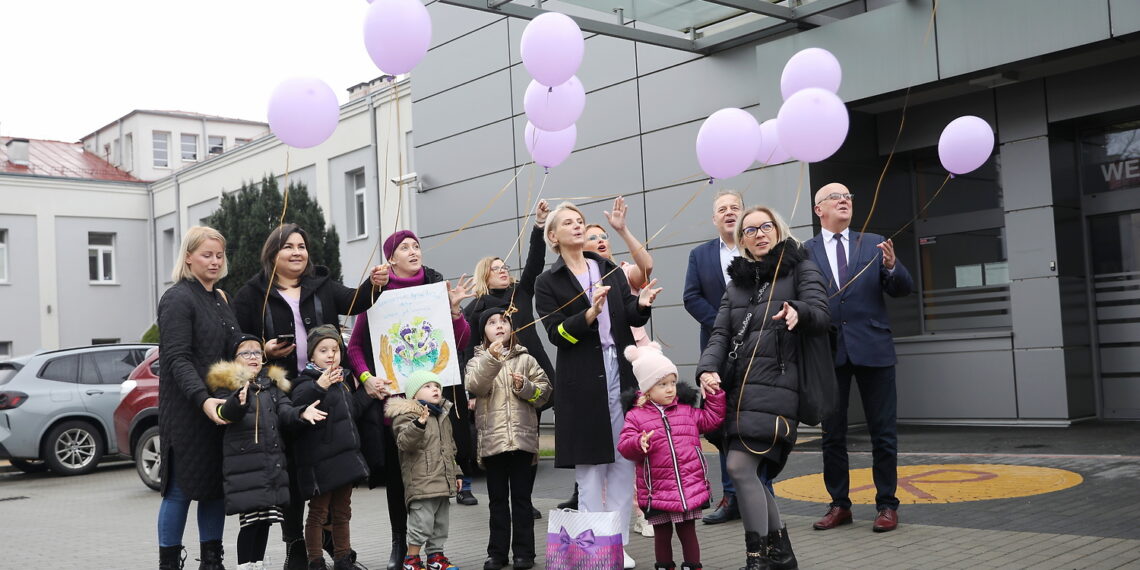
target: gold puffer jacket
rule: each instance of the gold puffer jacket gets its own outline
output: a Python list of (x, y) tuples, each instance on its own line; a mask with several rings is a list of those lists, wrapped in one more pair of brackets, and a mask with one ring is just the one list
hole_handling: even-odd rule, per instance
[[(475, 419), (478, 437), (477, 453), (481, 465), (482, 458), (516, 450), (537, 454), (539, 449), (539, 438), (537, 409), (545, 404), (552, 396), (552, 388), (546, 373), (522, 345), (515, 344), (501, 361), (482, 347), (475, 347), (475, 356), (468, 362), (465, 376), (467, 390), (476, 397)], [(512, 372), (524, 377), (521, 389), (515, 390)]]

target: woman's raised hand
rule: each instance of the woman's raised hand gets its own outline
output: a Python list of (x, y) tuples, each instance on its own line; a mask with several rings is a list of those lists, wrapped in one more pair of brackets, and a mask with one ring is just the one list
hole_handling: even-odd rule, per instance
[(603, 213), (608, 222), (615, 231), (621, 233), (626, 227), (626, 215), (628, 208), (622, 196), (618, 196), (614, 201), (612, 211), (604, 211)]
[(549, 203), (544, 199), (539, 201), (536, 208), (536, 225), (540, 226), (544, 226), (547, 218), (550, 212)]
[(451, 312), (453, 317), (458, 317), (460, 312), (459, 305), (462, 300), (474, 297), (474, 278), (463, 274), (453, 288), (448, 281), (448, 294), (451, 307)]
[(658, 295), (664, 288), (656, 287), (655, 286), (659, 280), (653, 278), (645, 287), (641, 289), (638, 295), (638, 302), (640, 307), (650, 307)]
[(789, 331), (793, 329), (798, 323), (798, 312), (789, 303), (784, 301), (781, 310), (772, 317), (772, 320), (784, 320)]
[(328, 414), (324, 411), (316, 409), (321, 400), (316, 400), (302, 411), (301, 418), (315, 425), (315, 422), (325, 420)]
[(591, 303), (591, 308), (594, 312), (595, 317), (600, 314), (606, 301), (610, 286), (600, 286), (594, 288)]
[(389, 275), (390, 267), (387, 263), (386, 264), (378, 265), (372, 268), (370, 276), (370, 280), (373, 285), (377, 287), (382, 287), (386, 286), (389, 280)]

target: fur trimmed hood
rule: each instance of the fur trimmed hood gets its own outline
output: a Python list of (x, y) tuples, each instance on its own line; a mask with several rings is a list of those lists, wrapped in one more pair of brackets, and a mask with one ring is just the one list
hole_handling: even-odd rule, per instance
[(728, 268), (728, 274), (734, 284), (747, 289), (755, 289), (763, 283), (772, 281), (776, 273), (776, 268), (778, 263), (781, 276), (791, 275), (797, 265), (806, 258), (806, 251), (800, 243), (790, 237), (772, 247), (764, 259), (757, 261), (750, 260), (742, 256), (734, 258)]
[[(419, 416), (426, 407), (417, 400), (406, 398), (393, 397), (388, 399), (385, 409), (385, 416), (389, 418), (395, 418), (401, 415), (408, 414), (413, 414)], [(440, 405), (443, 409), (443, 413), (446, 414), (451, 410), (453, 405), (450, 400), (443, 399)]]
[[(698, 389), (690, 384), (678, 381), (677, 386), (677, 392), (674, 404), (681, 403), (696, 407), (699, 400), (700, 393)], [(621, 393), (620, 398), (623, 411), (627, 412), (634, 407), (638, 399), (643, 393), (639, 390), (627, 389)]]
[[(206, 385), (212, 391), (223, 389), (233, 392), (237, 390), (256, 377), (246, 365), (233, 361), (225, 360), (215, 363), (210, 369), (206, 378)], [(290, 391), (292, 386), (283, 369), (276, 366), (268, 366), (262, 369), (262, 376), (266, 377), (281, 390), (286, 393)]]

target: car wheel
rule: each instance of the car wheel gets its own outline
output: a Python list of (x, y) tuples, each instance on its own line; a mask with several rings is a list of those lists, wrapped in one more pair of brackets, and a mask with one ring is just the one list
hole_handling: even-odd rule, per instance
[(143, 432), (137, 441), (134, 452), (134, 456), (137, 473), (144, 484), (151, 489), (160, 491), (161, 483), (161, 471), (162, 463), (159, 430), (158, 426), (152, 426)]
[(10, 461), (11, 465), (23, 472), (31, 474), (45, 472), (48, 468), (44, 461), (40, 460), (21, 459), (11, 458)]
[(95, 469), (104, 453), (104, 443), (100, 434), (89, 422), (78, 420), (64, 422), (51, 429), (43, 445), (42, 456), (49, 468), (54, 472), (61, 475), (79, 475), (89, 473)]

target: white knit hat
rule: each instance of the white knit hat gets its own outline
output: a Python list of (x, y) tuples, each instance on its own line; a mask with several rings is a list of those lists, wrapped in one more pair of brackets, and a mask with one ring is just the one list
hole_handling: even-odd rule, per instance
[(652, 342), (644, 346), (629, 345), (624, 351), (625, 358), (630, 361), (641, 392), (647, 392), (663, 378), (671, 374), (678, 374), (678, 370), (674, 363), (664, 356), (658, 343)]

